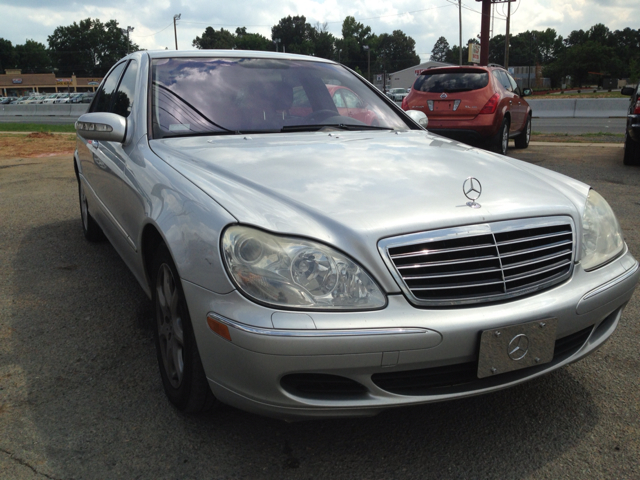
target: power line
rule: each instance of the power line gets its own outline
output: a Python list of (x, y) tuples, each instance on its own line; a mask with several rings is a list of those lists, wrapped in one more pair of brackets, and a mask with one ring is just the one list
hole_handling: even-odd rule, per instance
[(143, 38), (153, 36), (163, 31), (172, 26), (173, 23), (171, 23), (165, 27), (161, 30), (152, 34), (148, 35), (131, 35), (132, 37)]

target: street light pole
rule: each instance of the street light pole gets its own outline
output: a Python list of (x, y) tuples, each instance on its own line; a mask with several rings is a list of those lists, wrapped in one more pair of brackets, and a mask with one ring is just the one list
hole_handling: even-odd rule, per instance
[(461, 67), (462, 63), (462, 28), (461, 7), (461, 0), (459, 0), (459, 64)]
[(276, 38), (274, 39), (273, 40), (274, 44), (275, 42), (276, 48), (276, 52), (278, 52), (278, 45), (281, 41), (281, 39), (280, 38)]
[(181, 19), (181, 14), (175, 14), (173, 18), (174, 28), (175, 44), (176, 50), (178, 50), (177, 33), (176, 21)]
[(363, 48), (364, 49), (367, 51), (368, 57), (368, 71), (367, 80), (370, 81), (371, 81), (370, 68), (370, 48), (368, 45), (364, 45)]
[(122, 33), (125, 33), (127, 36), (127, 54), (131, 53), (130, 52), (130, 46), (129, 33), (134, 31), (134, 27), (129, 26), (128, 25), (126, 29), (121, 29)]

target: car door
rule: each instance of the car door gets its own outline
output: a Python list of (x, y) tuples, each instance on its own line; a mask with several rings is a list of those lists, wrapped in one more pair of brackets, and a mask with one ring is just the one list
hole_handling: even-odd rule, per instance
[(518, 124), (517, 129), (521, 130), (525, 127), (525, 123), (528, 111), (528, 105), (526, 101), (522, 98), (522, 93), (520, 88), (515, 80), (509, 73), (505, 72), (505, 76), (506, 75), (512, 87), (512, 89), (515, 95), (513, 102), (513, 109), (517, 111)]
[(519, 97), (513, 92), (513, 88), (506, 74), (503, 70), (493, 70), (493, 74), (497, 80), (499, 85), (502, 89), (506, 102), (507, 110), (509, 113), (511, 118), (510, 125), (510, 133), (519, 131), (522, 120), (521, 115), (517, 108), (517, 104)]
[[(89, 187), (96, 198), (103, 214), (101, 225), (106, 234), (116, 249), (124, 256), (136, 249), (135, 242), (123, 224), (123, 219), (126, 215), (127, 199), (123, 197), (123, 186), (126, 176), (126, 160), (127, 154), (121, 143), (102, 141), (88, 141), (82, 140), (85, 146), (86, 153), (79, 154), (82, 168), (82, 173)], [(131, 110), (132, 102), (128, 95), (129, 88), (125, 86), (131, 83), (131, 78), (137, 76), (137, 62), (133, 61), (119, 63), (111, 72), (97, 94), (96, 101), (91, 105), (90, 112), (107, 112), (114, 113), (127, 117)]]

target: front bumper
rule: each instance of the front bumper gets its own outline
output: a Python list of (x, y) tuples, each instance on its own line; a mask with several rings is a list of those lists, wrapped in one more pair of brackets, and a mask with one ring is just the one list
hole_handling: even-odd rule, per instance
[[(373, 415), (386, 408), (446, 400), (485, 393), (508, 387), (539, 376), (584, 357), (599, 348), (613, 333), (640, 277), (638, 264), (628, 251), (612, 263), (595, 271), (585, 273), (578, 265), (569, 281), (541, 293), (505, 303), (462, 308), (420, 309), (411, 306), (402, 295), (390, 295), (388, 306), (380, 311), (353, 313), (284, 312), (256, 305), (237, 292), (219, 295), (187, 282), (183, 283), (202, 360), (212, 391), (221, 401), (249, 411), (285, 419)], [(479, 337), (484, 330), (549, 318), (557, 318), (557, 354), (550, 363), (482, 379), (475, 378), (473, 368), (478, 359)], [(225, 340), (210, 329), (206, 321), (208, 314), (228, 326), (232, 341)], [(420, 388), (420, 381), (433, 374), (452, 380), (436, 386)], [(342, 377), (350, 385), (359, 385), (361, 389), (337, 389), (328, 376)], [(298, 388), (289, 379), (303, 379), (302, 386), (305, 379), (319, 379), (314, 388)], [(406, 383), (410, 376), (419, 388), (397, 390), (397, 378)], [(306, 327), (292, 329), (297, 323)]]

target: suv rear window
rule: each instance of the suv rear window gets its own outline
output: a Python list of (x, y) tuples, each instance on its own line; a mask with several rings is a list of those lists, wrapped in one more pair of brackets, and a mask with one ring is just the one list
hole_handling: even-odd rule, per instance
[(438, 93), (447, 92), (445, 93), (477, 90), (487, 86), (489, 79), (488, 73), (485, 71), (472, 70), (472, 71), (440, 72), (424, 73), (418, 77), (413, 88), (418, 91), (427, 92)]

